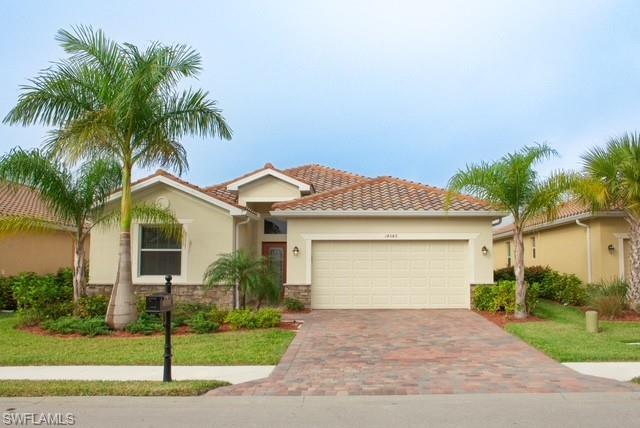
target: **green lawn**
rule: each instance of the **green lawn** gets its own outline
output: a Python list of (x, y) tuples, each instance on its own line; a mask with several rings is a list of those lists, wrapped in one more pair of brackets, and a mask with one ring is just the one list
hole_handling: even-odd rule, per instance
[[(162, 365), (164, 336), (146, 336), (130, 338), (116, 338), (105, 336), (92, 338), (78, 337), (68, 338), (38, 335), (15, 329), (16, 321), (15, 316), (1, 316), (0, 324), (0, 366), (25, 365)], [(267, 329), (209, 334), (173, 336), (174, 365), (273, 365), (277, 363), (286, 350), (295, 333), (277, 329)]]
[(17, 380), (3, 380), (0, 384), (0, 397), (30, 397), (53, 396), (190, 396), (201, 395), (210, 390), (230, 384), (225, 382), (215, 381), (177, 381), (166, 383), (155, 381), (39, 381)]
[(577, 309), (546, 301), (541, 301), (533, 314), (544, 319), (544, 322), (513, 323), (506, 325), (506, 330), (555, 359), (562, 362), (613, 361), (640, 361), (640, 346), (633, 346), (625, 343), (629, 342), (640, 342), (640, 322), (622, 322), (600, 321), (601, 332), (596, 334), (586, 333), (585, 327), (584, 313)]

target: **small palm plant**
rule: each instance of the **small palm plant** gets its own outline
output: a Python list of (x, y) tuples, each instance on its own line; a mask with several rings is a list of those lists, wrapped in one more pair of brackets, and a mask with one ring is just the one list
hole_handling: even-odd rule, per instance
[[(0, 217), (0, 235), (21, 232), (49, 232), (63, 229), (68, 231), (72, 238), (74, 245), (73, 287), (75, 300), (85, 294), (86, 276), (85, 245), (93, 228), (97, 226), (108, 226), (118, 222), (120, 215), (118, 210), (107, 210), (108, 197), (120, 186), (120, 166), (112, 161), (97, 159), (84, 164), (74, 173), (60, 162), (50, 159), (38, 150), (26, 151), (18, 148), (0, 158), (0, 180), (5, 182), (10, 186), (21, 185), (36, 190), (56, 220), (22, 216), (8, 216)], [(140, 221), (161, 224), (165, 233), (179, 235), (181, 229), (174, 215), (168, 210), (150, 205), (137, 205), (132, 208), (132, 216)]]
[(179, 85), (182, 79), (197, 76), (201, 70), (201, 56), (186, 45), (164, 45), (154, 41), (145, 50), (128, 43), (120, 44), (108, 39), (102, 31), (95, 31), (89, 27), (76, 27), (72, 31), (60, 30), (55, 38), (69, 56), (41, 72), (26, 85), (22, 86), (17, 104), (4, 119), (4, 123), (26, 125), (38, 124), (55, 127), (45, 145), (50, 152), (72, 163), (76, 161), (104, 157), (117, 160), (121, 166), (120, 233), (120, 249), (117, 276), (112, 292), (112, 302), (107, 313), (107, 321), (112, 328), (121, 329), (137, 319), (136, 302), (132, 285), (131, 246), (130, 234), (132, 218), (131, 185), (133, 168), (157, 166), (174, 169), (180, 174), (188, 168), (185, 149), (179, 140), (186, 135), (231, 139), (231, 131), (215, 102), (202, 90), (180, 89)]
[[(206, 287), (216, 287), (220, 286), (231, 288), (234, 292), (234, 307), (246, 308), (247, 298), (255, 299), (257, 309), (265, 302), (277, 302), (279, 295), (279, 288), (276, 276), (263, 257), (255, 257), (242, 249), (231, 253), (220, 255), (217, 260), (210, 265), (205, 272), (203, 280)], [(239, 294), (239, 301), (236, 301), (236, 288)]]
[(604, 148), (597, 147), (590, 150), (582, 156), (583, 162), (583, 173), (575, 188), (577, 195), (585, 202), (592, 205), (594, 210), (619, 209), (624, 211), (630, 227), (631, 267), (627, 292), (627, 298), (629, 305), (637, 311), (640, 311), (640, 133), (628, 133), (616, 138), (612, 138)]
[(542, 215), (549, 219), (554, 218), (570, 187), (571, 180), (564, 173), (554, 173), (544, 180), (540, 180), (534, 167), (541, 161), (557, 155), (557, 152), (545, 144), (540, 145), (527, 146), (517, 152), (508, 154), (495, 162), (467, 166), (465, 170), (458, 171), (449, 181), (450, 198), (453, 194), (463, 192), (487, 201), (496, 209), (510, 213), (513, 218), (514, 226), (515, 256), (514, 271), (516, 279), (516, 318), (527, 318), (526, 301), (527, 285), (524, 278), (524, 249), (523, 230), (529, 220)]

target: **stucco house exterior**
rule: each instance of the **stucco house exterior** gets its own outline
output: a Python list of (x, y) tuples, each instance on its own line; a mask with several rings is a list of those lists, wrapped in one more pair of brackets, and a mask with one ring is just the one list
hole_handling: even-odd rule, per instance
[[(611, 280), (617, 278), (626, 278), (630, 272), (630, 256), (629, 226), (624, 217), (624, 212), (616, 210), (612, 211), (594, 212), (588, 207), (578, 202), (570, 201), (562, 206), (555, 220), (547, 221), (541, 218), (531, 222), (525, 229), (524, 234), (525, 266), (537, 265), (548, 266), (560, 272), (574, 274), (587, 283)], [(513, 226), (507, 225), (494, 228), (494, 261), (496, 269), (512, 266), (514, 257)]]
[[(196, 186), (161, 170), (134, 183), (132, 189), (134, 202), (147, 201), (170, 207), (184, 226), (185, 235), (182, 244), (159, 238), (153, 225), (134, 224), (132, 232), (133, 279), (138, 292), (144, 293), (159, 289), (165, 274), (172, 274), (178, 299), (206, 298), (227, 307), (232, 299), (230, 293), (222, 289), (202, 290), (202, 276), (207, 267), (218, 255), (241, 249), (266, 256), (280, 272), (284, 296), (297, 298), (312, 308), (470, 308), (470, 285), (493, 281), (492, 222), (504, 215), (481, 201), (465, 196), (455, 197), (447, 210), (445, 190), (391, 177), (371, 178), (319, 165), (307, 165), (282, 170), (268, 163), (262, 168), (223, 183), (207, 187)], [(92, 232), (91, 251), (90, 291), (107, 293), (115, 279), (118, 253), (118, 230), (97, 229)], [(109, 201), (117, 210), (120, 195), (116, 192)]]
[[(61, 223), (59, 229), (47, 233), (33, 232), (24, 232), (0, 236), (0, 276), (9, 276), (24, 272), (33, 272), (40, 274), (55, 273), (58, 269), (73, 266), (74, 252), (73, 241), (68, 227)], [(37, 192), (29, 188), (14, 184), (0, 183), (0, 216), (18, 216), (31, 217), (56, 222), (57, 218), (50, 210)]]

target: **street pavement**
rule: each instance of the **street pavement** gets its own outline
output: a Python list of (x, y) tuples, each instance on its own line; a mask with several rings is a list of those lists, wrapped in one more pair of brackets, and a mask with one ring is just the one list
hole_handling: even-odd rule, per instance
[(38, 416), (43, 413), (71, 413), (77, 427), (275, 427), (365, 427), (369, 428), (382, 427), (552, 427), (575, 428), (640, 427), (640, 392), (621, 392), (617, 393), (474, 394), (405, 396), (281, 397), (168, 397), (164, 398), (118, 397), (0, 398), (1, 413), (0, 426), (4, 426), (11, 416), (34, 412)]

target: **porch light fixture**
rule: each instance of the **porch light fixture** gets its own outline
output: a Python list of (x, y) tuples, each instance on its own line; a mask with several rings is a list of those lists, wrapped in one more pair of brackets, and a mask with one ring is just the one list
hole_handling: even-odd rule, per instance
[(485, 246), (484, 245), (481, 249), (482, 254), (485, 256), (489, 253), (487, 252), (489, 252), (487, 247)]
[(615, 250), (615, 248), (613, 244), (609, 244), (607, 248), (610, 254), (613, 254)]
[(298, 256), (300, 252), (299, 248), (296, 246), (294, 246), (294, 248), (292, 250), (294, 256)]

